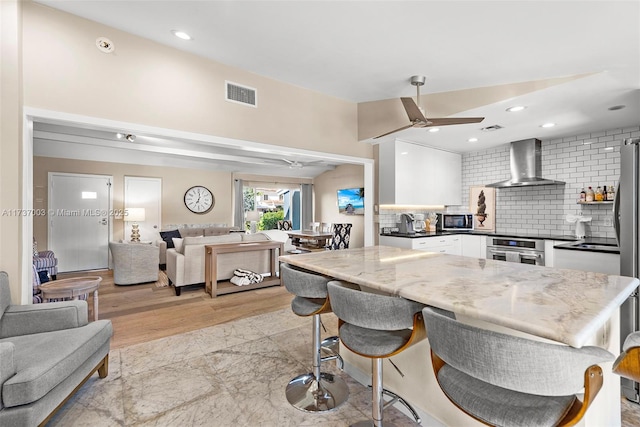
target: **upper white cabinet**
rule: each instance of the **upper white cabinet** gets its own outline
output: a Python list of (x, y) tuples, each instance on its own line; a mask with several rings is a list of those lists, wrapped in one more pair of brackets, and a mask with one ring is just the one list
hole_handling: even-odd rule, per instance
[(462, 177), (461, 158), (460, 154), (427, 147), (402, 141), (397, 141), (379, 144), (379, 204), (414, 205), (461, 205), (461, 185)]

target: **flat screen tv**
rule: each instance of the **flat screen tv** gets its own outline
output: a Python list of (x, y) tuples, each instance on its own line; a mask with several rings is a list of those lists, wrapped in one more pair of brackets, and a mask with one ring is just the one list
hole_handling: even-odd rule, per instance
[(350, 188), (348, 189), (341, 189), (337, 191), (337, 194), (339, 213), (351, 215), (364, 215), (364, 188)]

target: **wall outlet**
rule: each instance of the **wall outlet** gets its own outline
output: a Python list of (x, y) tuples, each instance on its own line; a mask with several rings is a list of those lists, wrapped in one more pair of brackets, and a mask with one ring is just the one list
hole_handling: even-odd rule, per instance
[(608, 216), (604, 218), (604, 226), (607, 227), (613, 227), (613, 218), (610, 216)]

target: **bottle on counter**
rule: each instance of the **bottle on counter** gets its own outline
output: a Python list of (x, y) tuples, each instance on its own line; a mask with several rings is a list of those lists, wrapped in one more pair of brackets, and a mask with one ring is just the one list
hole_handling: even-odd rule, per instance
[(608, 201), (608, 192), (606, 184), (604, 187), (603, 185), (603, 192), (602, 190), (603, 196), (603, 201)]
[(594, 200), (595, 195), (593, 190), (591, 186), (589, 186), (587, 191), (585, 201), (588, 202), (593, 202)]
[(594, 199), (596, 202), (600, 202), (603, 201), (603, 195), (602, 188), (599, 186), (598, 185), (594, 195)]
[(586, 193), (584, 189), (584, 187), (582, 187), (582, 189), (580, 193), (580, 196), (579, 201), (581, 202), (585, 202), (586, 200)]
[(607, 200), (610, 201), (614, 201), (615, 199), (615, 190), (613, 185), (608, 187)]

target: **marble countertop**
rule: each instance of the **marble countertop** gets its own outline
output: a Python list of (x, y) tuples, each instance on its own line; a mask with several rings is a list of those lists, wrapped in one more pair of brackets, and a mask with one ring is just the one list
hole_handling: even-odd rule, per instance
[(580, 240), (578, 238), (572, 235), (544, 234), (514, 233), (490, 232), (475, 230), (469, 231), (462, 230), (458, 231), (448, 231), (426, 232), (418, 232), (411, 234), (396, 232), (384, 232), (380, 233), (380, 236), (385, 236), (403, 238), (411, 238), (434, 237), (448, 235), (463, 235), (463, 234), (484, 236), (493, 237), (502, 237), (523, 238), (547, 240), (574, 241)]
[(635, 277), (610, 276), (605, 274), (465, 257), (383, 246), (283, 256), (279, 260), (296, 266), (388, 293), (537, 336), (564, 343), (574, 347), (582, 347), (607, 321), (640, 283)]

